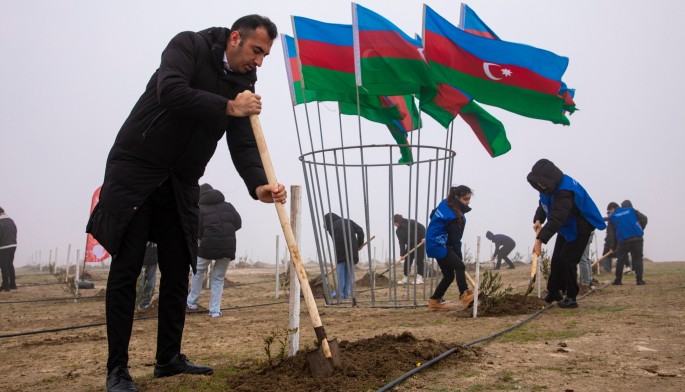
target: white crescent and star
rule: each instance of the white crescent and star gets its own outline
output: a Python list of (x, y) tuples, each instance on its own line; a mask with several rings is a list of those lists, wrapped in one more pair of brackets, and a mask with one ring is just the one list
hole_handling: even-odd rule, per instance
[(483, 65), (483, 69), (487, 77), (493, 80), (501, 80), (502, 78), (503, 77), (498, 77), (493, 74), (491, 68), (493, 66), (500, 68), (500, 71), (502, 75), (508, 77), (512, 75), (512, 73), (510, 69), (504, 68), (497, 64), (488, 62), (484, 62)]

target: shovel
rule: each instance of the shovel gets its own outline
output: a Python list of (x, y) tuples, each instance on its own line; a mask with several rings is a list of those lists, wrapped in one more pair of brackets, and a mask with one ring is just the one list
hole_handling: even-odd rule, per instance
[[(397, 263), (401, 262), (408, 257), (411, 253), (415, 252), (418, 248), (424, 245), (426, 239), (422, 239), (415, 247), (410, 250), (404, 255), (399, 258), (395, 263)], [(387, 269), (378, 275), (383, 275), (388, 272), (391, 269), (389, 268)]]
[(524, 300), (533, 290), (535, 281), (536, 281), (537, 266), (538, 259), (538, 255), (534, 253), (533, 256), (531, 264), (530, 280), (529, 283), (527, 290), (524, 296)]
[(596, 260), (591, 264), (591, 268), (595, 267), (596, 265), (605, 259), (614, 252), (612, 251), (614, 250), (609, 250), (608, 252)]
[(370, 242), (375, 239), (375, 235), (372, 235), (370, 238), (361, 245), (358, 248), (359, 252), (360, 251)]
[[(527, 290), (523, 298), (525, 300), (528, 294), (529, 294), (533, 291), (534, 285), (536, 278), (537, 271), (538, 255), (534, 253), (533, 252), (533, 256), (531, 264), (530, 280), (529, 283)], [(536, 240), (537, 238), (538, 233), (539, 235), (540, 230), (538, 230), (540, 229), (536, 230)]]
[[(316, 303), (305, 271), (293, 231), (284, 205), (279, 203), (274, 202), (291, 257), (292, 262), (298, 277), (307, 308), (311, 319), (319, 346), (305, 354), (313, 377), (330, 376), (334, 373), (334, 369), (342, 365), (339, 352), (339, 345), (337, 339), (328, 339), (320, 318)], [(258, 116), (250, 114), (250, 120), (262, 162), (269, 184), (274, 185), (278, 184), (276, 177)]]

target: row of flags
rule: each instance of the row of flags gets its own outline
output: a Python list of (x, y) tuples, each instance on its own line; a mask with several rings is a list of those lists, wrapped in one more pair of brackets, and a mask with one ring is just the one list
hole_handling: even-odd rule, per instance
[[(384, 17), (360, 5), (352, 3), (352, 25), (328, 23), (298, 16), (292, 16), (294, 36), (281, 35), (293, 106), (318, 101), (338, 101), (340, 114), (359, 115), (371, 121), (386, 124), (397, 144), (408, 145), (407, 132), (421, 128), (420, 112), (426, 113), (447, 129), (458, 115), (468, 124), (483, 146), (493, 158), (511, 150), (503, 124), (480, 106), (477, 102), (498, 107), (523, 116), (569, 126), (566, 114), (575, 112), (574, 93), (561, 80), (568, 65), (568, 58), (530, 46), (501, 40), (465, 3), (461, 6), (460, 26), (456, 27), (428, 6), (424, 4), (423, 39), (409, 36)], [(404, 146), (401, 150), (401, 163), (412, 162), (411, 148)]]

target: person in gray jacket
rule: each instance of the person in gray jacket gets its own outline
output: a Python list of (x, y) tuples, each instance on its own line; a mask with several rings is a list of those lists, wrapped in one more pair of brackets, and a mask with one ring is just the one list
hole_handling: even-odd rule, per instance
[(0, 207), (0, 269), (2, 276), (2, 284), (0, 287), (0, 291), (10, 291), (10, 289), (17, 289), (15, 277), (15, 272), (13, 264), (14, 256), (17, 245), (17, 230), (16, 225), (12, 219), (7, 215), (2, 207)]

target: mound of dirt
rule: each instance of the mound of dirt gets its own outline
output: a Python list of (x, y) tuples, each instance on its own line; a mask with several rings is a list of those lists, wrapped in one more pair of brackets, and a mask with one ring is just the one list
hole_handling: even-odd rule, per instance
[[(438, 342), (431, 339), (418, 340), (408, 331), (398, 336), (386, 334), (354, 342), (340, 341), (340, 351), (342, 366), (336, 369), (334, 376), (313, 379), (304, 351), (293, 357), (287, 358), (271, 367), (267, 363), (265, 368), (259, 368), (251, 364), (243, 365), (238, 373), (229, 377), (227, 383), (229, 390), (245, 391), (351, 391), (374, 390), (386, 384), (417, 366), (457, 346), (458, 345)], [(455, 367), (465, 367), (464, 363), (475, 362), (481, 354), (481, 350), (477, 348), (466, 348), (460, 347), (451, 355), (440, 362), (440, 364)]]
[[(545, 307), (546, 303), (541, 299), (530, 295), (524, 298), (523, 294), (506, 294), (502, 301), (495, 304), (491, 304), (486, 301), (479, 302), (478, 309), (478, 317), (494, 317), (529, 314), (533, 313)], [(471, 317), (473, 311), (471, 306), (457, 312), (457, 317)]]
[[(375, 287), (387, 287), (389, 284), (389, 280), (385, 275), (375, 274)], [(363, 287), (370, 288), (370, 274), (366, 273), (363, 277), (356, 281), (356, 287)]]

